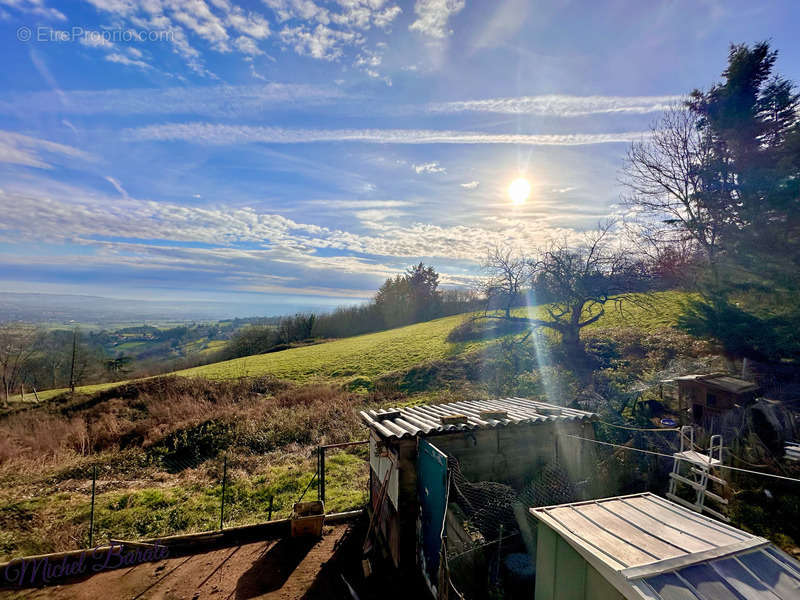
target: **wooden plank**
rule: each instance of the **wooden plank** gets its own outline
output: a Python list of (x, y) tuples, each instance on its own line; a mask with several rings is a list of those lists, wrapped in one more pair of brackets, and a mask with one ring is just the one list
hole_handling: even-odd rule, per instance
[(653, 557), (607, 532), (584, 517), (572, 507), (565, 507), (549, 510), (548, 514), (584, 540), (606, 553), (614, 560), (626, 567), (650, 563), (654, 561)]
[(628, 503), (659, 520), (686, 531), (714, 546), (726, 546), (751, 537), (746, 534), (736, 535), (727, 532), (723, 525), (718, 526), (699, 516), (688, 515), (676, 509), (666, 506), (666, 502), (662, 503), (652, 498), (631, 498)]
[(595, 523), (656, 559), (668, 558), (685, 554), (684, 551), (661, 540), (648, 533), (642, 528), (635, 526), (605, 509), (598, 504), (581, 507), (579, 511)]
[(625, 500), (619, 502), (607, 503), (608, 509), (634, 523), (658, 537), (682, 549), (685, 553), (689, 553), (707, 550), (714, 547), (707, 542), (692, 536), (689, 532), (670, 526), (635, 508), (627, 505)]

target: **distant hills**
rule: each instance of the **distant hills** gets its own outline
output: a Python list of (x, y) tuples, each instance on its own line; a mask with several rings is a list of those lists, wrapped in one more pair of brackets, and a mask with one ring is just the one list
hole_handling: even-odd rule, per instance
[(312, 308), (264, 303), (235, 303), (188, 301), (169, 301), (120, 299), (83, 295), (20, 293), (0, 292), (0, 321), (22, 321), (35, 323), (66, 324), (74, 323), (103, 325), (144, 322), (204, 321), (257, 316), (289, 314), (302, 310), (308, 310)]

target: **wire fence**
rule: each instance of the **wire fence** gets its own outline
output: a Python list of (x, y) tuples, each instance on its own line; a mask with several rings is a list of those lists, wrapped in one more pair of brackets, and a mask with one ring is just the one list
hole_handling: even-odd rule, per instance
[(471, 598), (495, 597), (528, 598), (533, 595), (533, 557), (535, 553), (535, 523), (528, 512), (529, 508), (575, 501), (579, 499), (579, 491), (564, 468), (557, 462), (544, 465), (536, 475), (519, 487), (496, 481), (471, 481), (462, 473), (459, 461), (452, 456), (447, 458), (450, 475), (450, 489), (445, 531), (445, 562), (451, 585), (457, 595), (464, 591)]
[[(118, 463), (109, 464), (98, 461), (68, 473), (35, 502), (22, 500), (12, 505), (16, 513), (7, 515), (0, 509), (0, 562), (28, 555), (95, 547), (116, 540), (132, 541), (206, 531), (215, 531), (290, 517), (295, 502), (312, 499), (324, 499), (326, 512), (342, 512), (364, 507), (367, 498), (369, 469), (366, 441), (311, 448), (301, 457), (287, 455), (282, 462), (263, 455), (242, 453), (232, 449), (209, 459), (187, 456), (170, 456), (128, 472)], [(26, 524), (25, 519), (39, 521), (44, 525), (37, 529)]]

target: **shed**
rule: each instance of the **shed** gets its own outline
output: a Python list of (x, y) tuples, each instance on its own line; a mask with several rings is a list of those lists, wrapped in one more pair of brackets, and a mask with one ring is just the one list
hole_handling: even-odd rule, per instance
[(800, 598), (800, 564), (764, 539), (701, 515), (651, 493), (644, 493), (598, 500), (531, 509), (531, 513), (539, 520), (535, 600), (787, 600)]
[(753, 401), (758, 387), (756, 383), (748, 381), (722, 373), (692, 374), (677, 377), (671, 380), (678, 384), (679, 399), (681, 407), (688, 407), (692, 409), (692, 415), (695, 422), (702, 423), (704, 419), (717, 416), (738, 405), (743, 406)]
[(370, 431), (370, 509), (374, 516), (374, 532), (377, 544), (400, 570), (421, 570), (435, 596), (439, 594), (440, 560), (453, 464), (458, 464), (458, 476), (474, 481), (502, 482), (510, 486), (521, 486), (546, 465), (556, 462), (564, 467), (574, 481), (585, 480), (592, 471), (593, 461), (583, 459), (591, 449), (568, 438), (567, 434), (593, 438), (591, 422), (597, 417), (592, 413), (523, 398), (501, 398), (492, 400), (466, 401), (360, 412), (362, 419)]

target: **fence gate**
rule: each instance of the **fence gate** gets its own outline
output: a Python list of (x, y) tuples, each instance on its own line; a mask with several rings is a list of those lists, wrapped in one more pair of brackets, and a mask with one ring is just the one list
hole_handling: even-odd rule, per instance
[(448, 473), (446, 455), (424, 439), (419, 439), (417, 465), (418, 495), (420, 506), (418, 537), (418, 556), (424, 577), (433, 594), (438, 597), (439, 572), (443, 530), (447, 504)]

